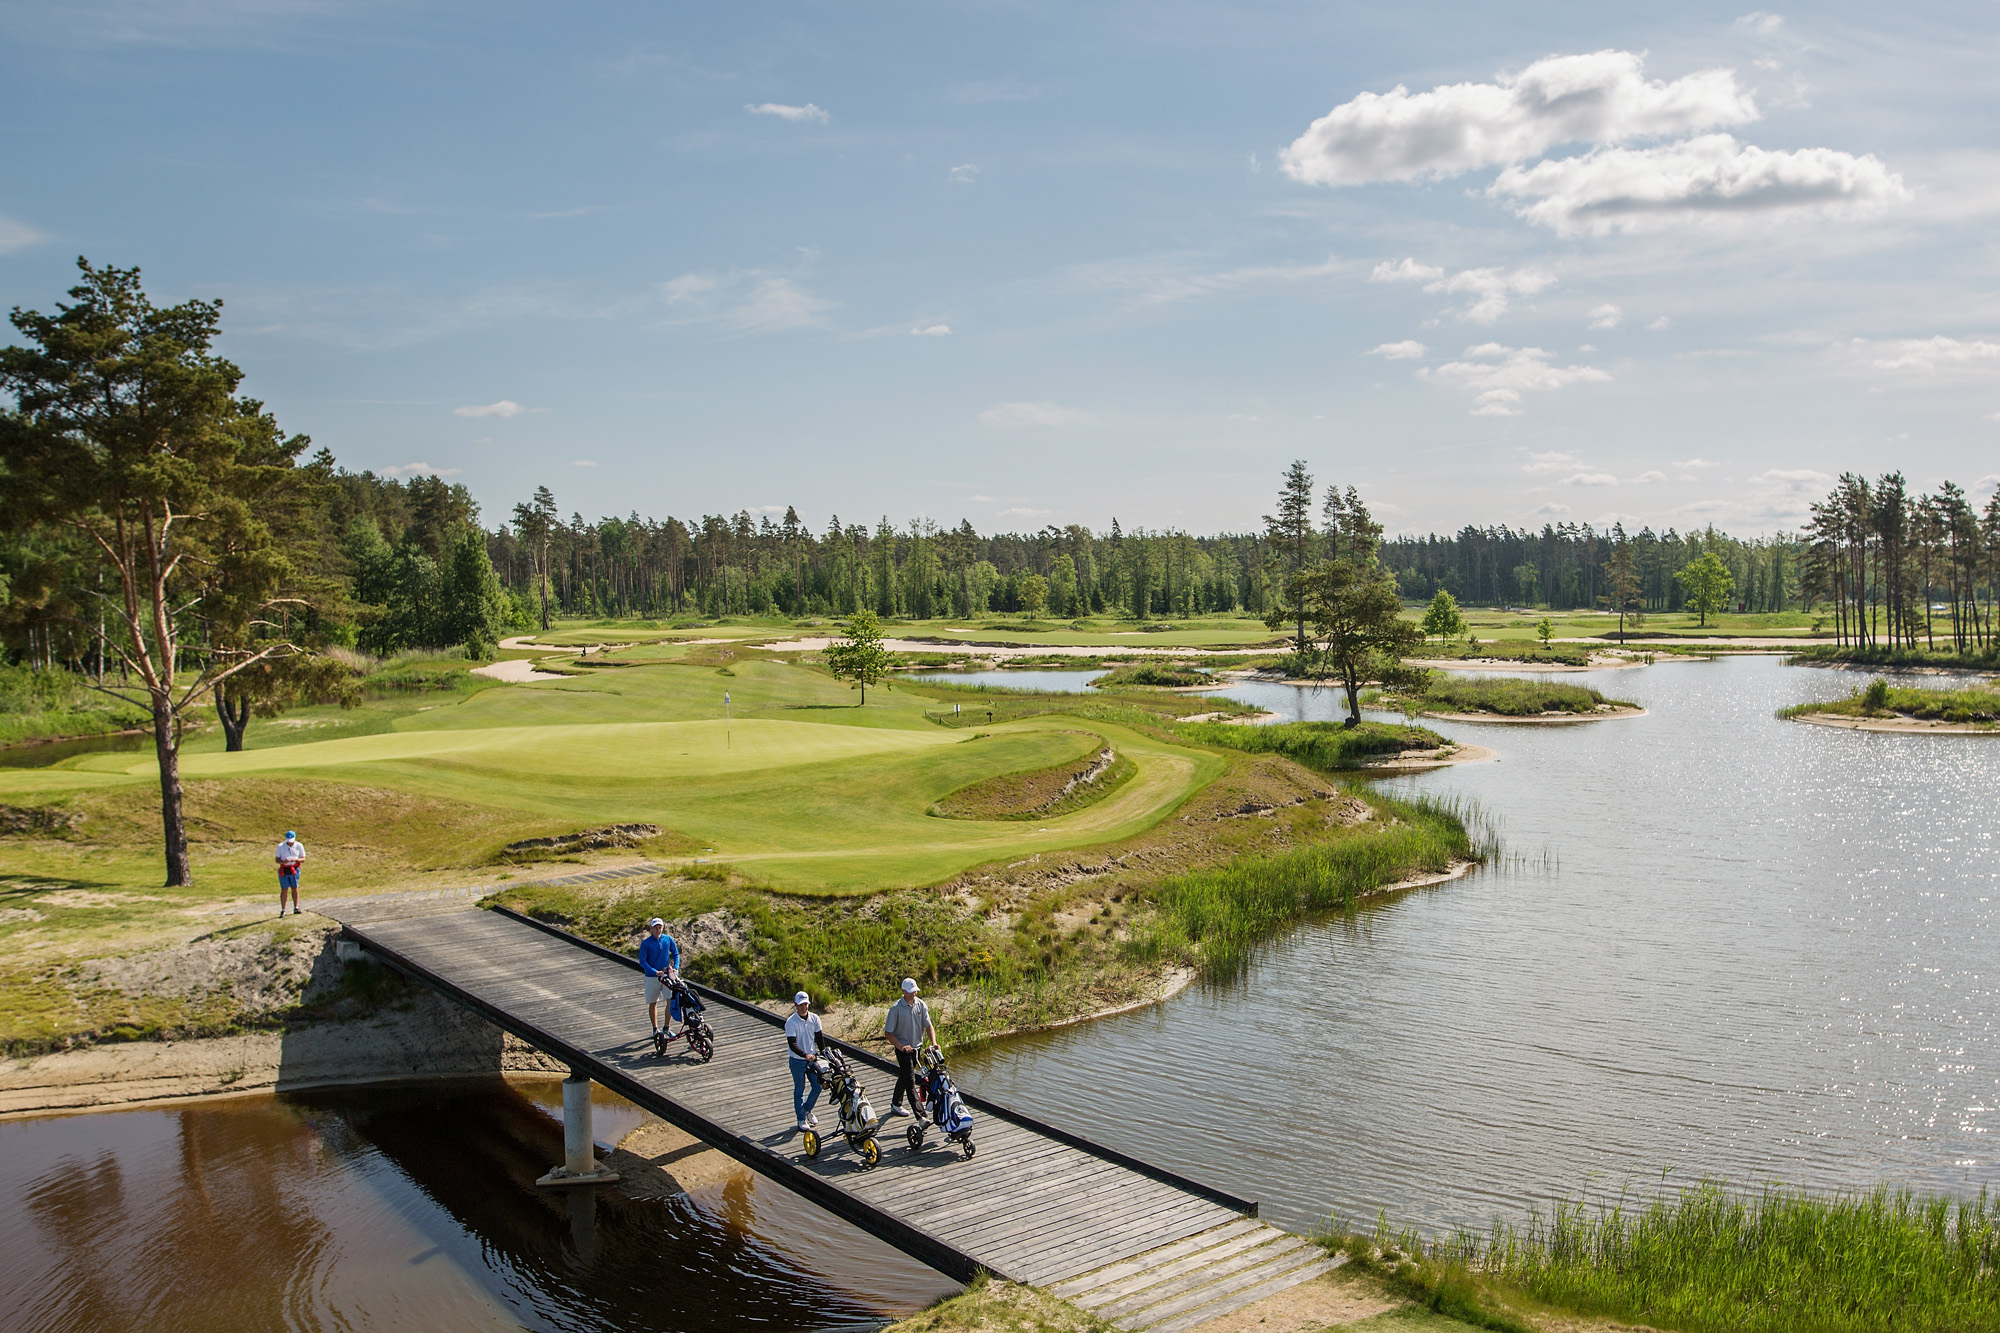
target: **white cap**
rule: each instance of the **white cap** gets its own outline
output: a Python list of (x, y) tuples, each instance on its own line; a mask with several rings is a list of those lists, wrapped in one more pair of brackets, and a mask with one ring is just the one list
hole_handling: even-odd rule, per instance
[(915, 994), (919, 989), (916, 981), (912, 978), (905, 977), (901, 983), (901, 989), (906, 994)]
[(647, 924), (649, 928), (653, 926), (665, 926), (662, 918), (656, 916), (651, 918)]
[(810, 998), (807, 992), (801, 990), (795, 994), (794, 1001), (795, 1005), (810, 1003)]

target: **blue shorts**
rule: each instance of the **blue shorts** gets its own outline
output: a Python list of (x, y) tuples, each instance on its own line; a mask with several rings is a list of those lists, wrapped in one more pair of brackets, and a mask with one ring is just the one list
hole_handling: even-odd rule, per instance
[(300, 879), (299, 871), (279, 871), (279, 882), (281, 889), (298, 890)]

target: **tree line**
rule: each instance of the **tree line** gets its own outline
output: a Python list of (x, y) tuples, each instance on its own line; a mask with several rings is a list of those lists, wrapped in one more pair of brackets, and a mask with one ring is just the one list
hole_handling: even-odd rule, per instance
[(1941, 645), (1961, 654), (1984, 651), (2000, 642), (2000, 629), (1995, 620), (1996, 591), (2000, 591), (2000, 491), (1977, 510), (1961, 488), (1947, 480), (1934, 494), (1914, 495), (1901, 472), (1891, 472), (1871, 483), (1858, 474), (1843, 473), (1831, 494), (1813, 506), (1805, 534), (1802, 567), (1806, 596), (1830, 604), (1836, 640), (1844, 646), (1936, 649)]

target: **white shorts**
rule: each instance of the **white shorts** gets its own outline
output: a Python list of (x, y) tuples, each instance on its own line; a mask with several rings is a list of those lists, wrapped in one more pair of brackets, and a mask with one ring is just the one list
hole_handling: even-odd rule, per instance
[(656, 1003), (666, 988), (664, 980), (660, 975), (649, 975), (644, 978), (645, 984), (646, 1002), (650, 1005)]

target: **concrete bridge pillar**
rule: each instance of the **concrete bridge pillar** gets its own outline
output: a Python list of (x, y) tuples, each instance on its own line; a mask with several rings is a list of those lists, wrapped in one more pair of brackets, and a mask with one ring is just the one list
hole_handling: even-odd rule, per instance
[(616, 1181), (619, 1177), (617, 1171), (597, 1163), (594, 1152), (590, 1079), (580, 1071), (572, 1070), (571, 1075), (562, 1082), (565, 1162), (538, 1179), (537, 1184), (546, 1186), (596, 1184)]

